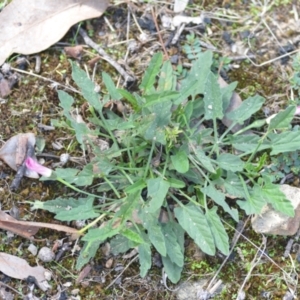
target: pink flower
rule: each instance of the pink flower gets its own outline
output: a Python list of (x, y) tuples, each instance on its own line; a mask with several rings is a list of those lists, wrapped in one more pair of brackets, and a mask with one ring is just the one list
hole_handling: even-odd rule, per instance
[(296, 108), (295, 115), (299, 115), (300, 113), (300, 106), (296, 106)]
[(52, 170), (40, 164), (32, 158), (31, 157), (27, 157), (25, 161), (26, 166), (28, 170), (34, 171), (41, 175), (46, 177), (50, 177), (52, 173)]

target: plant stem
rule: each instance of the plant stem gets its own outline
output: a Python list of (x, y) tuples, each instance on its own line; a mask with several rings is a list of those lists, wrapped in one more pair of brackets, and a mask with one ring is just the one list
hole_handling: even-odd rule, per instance
[(211, 156), (215, 151), (218, 158), (219, 154), (219, 142), (218, 138), (217, 123), (216, 118), (213, 119), (213, 123), (214, 135), (215, 143), (209, 155), (210, 158)]
[(113, 185), (107, 178), (107, 177), (104, 176), (103, 178), (107, 183), (113, 191), (118, 198), (120, 199), (121, 197), (119, 193)]
[(125, 176), (130, 183), (131, 184), (133, 184), (133, 182), (130, 176), (125, 172), (123, 168), (121, 168), (119, 169), (121, 173)]
[(148, 159), (146, 167), (144, 173), (143, 179), (146, 180), (147, 174), (149, 170), (151, 161), (152, 159), (153, 154), (156, 140), (155, 136), (152, 141), (152, 144)]
[(167, 147), (165, 147), (166, 152), (166, 156), (164, 164), (163, 173), (162, 171), (162, 176), (165, 177), (166, 170), (168, 166), (170, 155), (169, 156), (169, 151)]
[(257, 146), (253, 152), (251, 154), (247, 161), (247, 163), (250, 163), (251, 161), (258, 151), (258, 150), (262, 144), (264, 140), (267, 136), (269, 132), (266, 132), (262, 137), (259, 142)]
[(104, 213), (98, 217), (86, 226), (80, 230), (79, 231), (80, 234), (82, 234), (90, 228), (97, 224), (98, 222), (106, 216), (107, 216), (108, 213), (114, 209), (115, 209), (118, 204), (115, 204), (111, 206), (106, 212), (107, 213)]
[(76, 187), (72, 185), (63, 179), (59, 177), (57, 177), (56, 180), (62, 183), (68, 187), (74, 190), (74, 191), (78, 191), (77, 192), (85, 194), (89, 196), (100, 198), (100, 196), (98, 195), (92, 194), (79, 189)]
[(189, 159), (192, 163), (194, 166), (205, 179), (206, 181), (210, 183), (210, 180), (208, 176), (203, 172), (201, 168), (199, 168), (199, 166), (197, 162), (193, 156), (191, 155), (189, 155)]

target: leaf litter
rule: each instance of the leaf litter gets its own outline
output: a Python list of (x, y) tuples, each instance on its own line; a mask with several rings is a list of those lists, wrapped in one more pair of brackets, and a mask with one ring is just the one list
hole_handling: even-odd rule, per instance
[(0, 271), (6, 275), (12, 278), (18, 279), (25, 280), (30, 276), (34, 277), (39, 288), (45, 291), (50, 287), (46, 279), (45, 274), (47, 270), (42, 266), (31, 267), (26, 260), (13, 255), (8, 254), (6, 253), (0, 252)]
[(14, 0), (3, 9), (1, 13), (0, 24), (1, 29), (0, 44), (0, 66), (12, 53), (29, 54), (38, 53), (48, 48), (61, 39), (67, 32), (71, 26), (83, 20), (99, 17), (106, 9), (108, 5), (108, 1), (104, 0), (99, 1), (95, 0), (88, 0), (84, 1), (80, 0), (50, 1), (46, 0), (25, 2), (21, 0)]

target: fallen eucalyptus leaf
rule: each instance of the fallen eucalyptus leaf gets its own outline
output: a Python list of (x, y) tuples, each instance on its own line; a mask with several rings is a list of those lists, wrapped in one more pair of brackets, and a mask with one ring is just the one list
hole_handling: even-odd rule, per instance
[(1, 11), (0, 26), (1, 30), (0, 41), (0, 66), (13, 53), (30, 54), (37, 53), (44, 50), (62, 38), (72, 25), (84, 20), (101, 16), (108, 6), (108, 0), (99, 0), (66, 0), (62, 1), (48, 0), (33, 0), (29, 2), (21, 0), (14, 0)]
[(45, 267), (40, 266), (32, 267), (28, 264), (26, 260), (23, 259), (16, 256), (1, 252), (0, 253), (0, 271), (6, 275), (12, 278), (24, 280), (29, 276), (33, 276), (35, 278), (38, 285), (43, 291), (46, 291), (47, 289), (43, 282), (47, 281), (46, 280), (44, 273), (45, 274), (46, 269), (43, 268)]

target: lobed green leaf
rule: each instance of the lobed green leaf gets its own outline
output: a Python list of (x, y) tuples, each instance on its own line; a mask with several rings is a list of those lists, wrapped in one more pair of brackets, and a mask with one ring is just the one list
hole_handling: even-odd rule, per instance
[(293, 132), (283, 132), (278, 134), (270, 135), (271, 139), (271, 146), (272, 150), (270, 154), (272, 155), (276, 155), (280, 153), (289, 152), (299, 150), (300, 140), (300, 136), (299, 132), (295, 131), (291, 131)]
[(238, 212), (236, 209), (232, 208), (229, 207), (225, 200), (225, 194), (216, 189), (214, 185), (212, 184), (209, 185), (200, 189), (202, 193), (203, 193), (208, 196), (216, 203), (221, 206), (224, 210), (226, 212), (230, 214), (234, 220), (238, 222), (239, 219)]
[(223, 107), (222, 96), (220, 86), (217, 79), (215, 75), (210, 71), (208, 74), (204, 90), (204, 97), (203, 102), (204, 100), (205, 118), (206, 120), (221, 119), (223, 118)]
[(156, 80), (156, 77), (159, 73), (161, 65), (162, 65), (163, 57), (161, 52), (159, 52), (154, 54), (144, 75), (141, 83), (139, 87), (140, 89), (144, 90), (144, 94), (148, 95), (147, 94), (152, 87), (153, 89), (154, 84)]
[(247, 99), (243, 101), (241, 105), (236, 109), (226, 114), (226, 117), (235, 122), (236, 123), (242, 124), (244, 121), (248, 119), (261, 108), (265, 101), (265, 99), (259, 95), (255, 95), (255, 96), (247, 98)]
[(181, 275), (183, 267), (178, 266), (176, 263), (172, 262), (172, 261), (168, 255), (166, 256), (162, 256), (162, 260), (164, 268), (164, 270), (166, 273), (170, 281), (175, 284), (180, 280)]
[(275, 115), (276, 116), (272, 118), (269, 125), (268, 130), (269, 131), (277, 129), (277, 130), (282, 129), (280, 130), (287, 129), (290, 125), (291, 121), (293, 120), (296, 108), (295, 106), (289, 106), (283, 111), (282, 111)]
[(141, 277), (145, 277), (148, 271), (151, 267), (152, 262), (151, 257), (151, 248), (150, 244), (146, 243), (145, 243), (138, 246), (139, 255), (140, 269), (140, 275)]
[(228, 255), (229, 253), (229, 239), (226, 231), (217, 213), (217, 207), (213, 207), (213, 208), (207, 210), (206, 213), (206, 217), (210, 225), (211, 230), (214, 237), (215, 242), (216, 246), (224, 255)]
[(166, 245), (164, 235), (163, 235), (161, 226), (158, 221), (158, 215), (159, 211), (152, 213), (148, 212), (147, 207), (145, 208), (140, 210), (138, 214), (140, 219), (142, 220), (144, 228), (146, 228), (148, 232), (148, 236), (151, 242), (158, 252), (163, 256), (165, 256), (167, 251), (166, 249)]
[(154, 212), (161, 208), (164, 202), (166, 196), (168, 192), (170, 185), (167, 181), (160, 177), (152, 179), (148, 179), (147, 184), (148, 197), (150, 197), (150, 199), (147, 205), (149, 213)]
[(200, 247), (202, 251), (210, 255), (215, 255), (215, 245), (211, 230), (209, 226), (208, 222), (205, 216), (199, 207), (191, 203), (186, 205), (175, 208), (174, 212), (177, 219), (179, 223), (182, 227), (188, 233), (190, 237), (194, 239), (195, 243)]
[(162, 231), (165, 237), (166, 247), (168, 256), (173, 263), (180, 267), (183, 267), (184, 263), (184, 256), (180, 246), (177, 240), (177, 236), (175, 231), (173, 229), (173, 224), (175, 223), (170, 222), (162, 226)]
[(229, 153), (223, 153), (219, 155), (219, 156), (216, 160), (216, 161), (220, 168), (224, 169), (225, 170), (235, 172), (239, 172), (243, 171), (244, 166), (244, 162), (237, 156)]
[(72, 77), (75, 82), (81, 90), (84, 97), (89, 103), (94, 108), (99, 111), (102, 110), (103, 105), (100, 101), (100, 97), (98, 93), (95, 92), (95, 85), (87, 76), (86, 72), (79, 68), (75, 62), (70, 61), (70, 63), (72, 67)]
[(189, 169), (189, 162), (188, 157), (185, 151), (183, 150), (179, 150), (175, 155), (171, 155), (170, 157), (173, 165), (176, 171), (180, 173), (186, 173)]
[(90, 260), (92, 258), (96, 255), (97, 250), (98, 250), (101, 243), (101, 241), (89, 241), (85, 242), (83, 247), (80, 252), (79, 256), (77, 259), (76, 266), (76, 270), (80, 270), (83, 266), (87, 264)]

